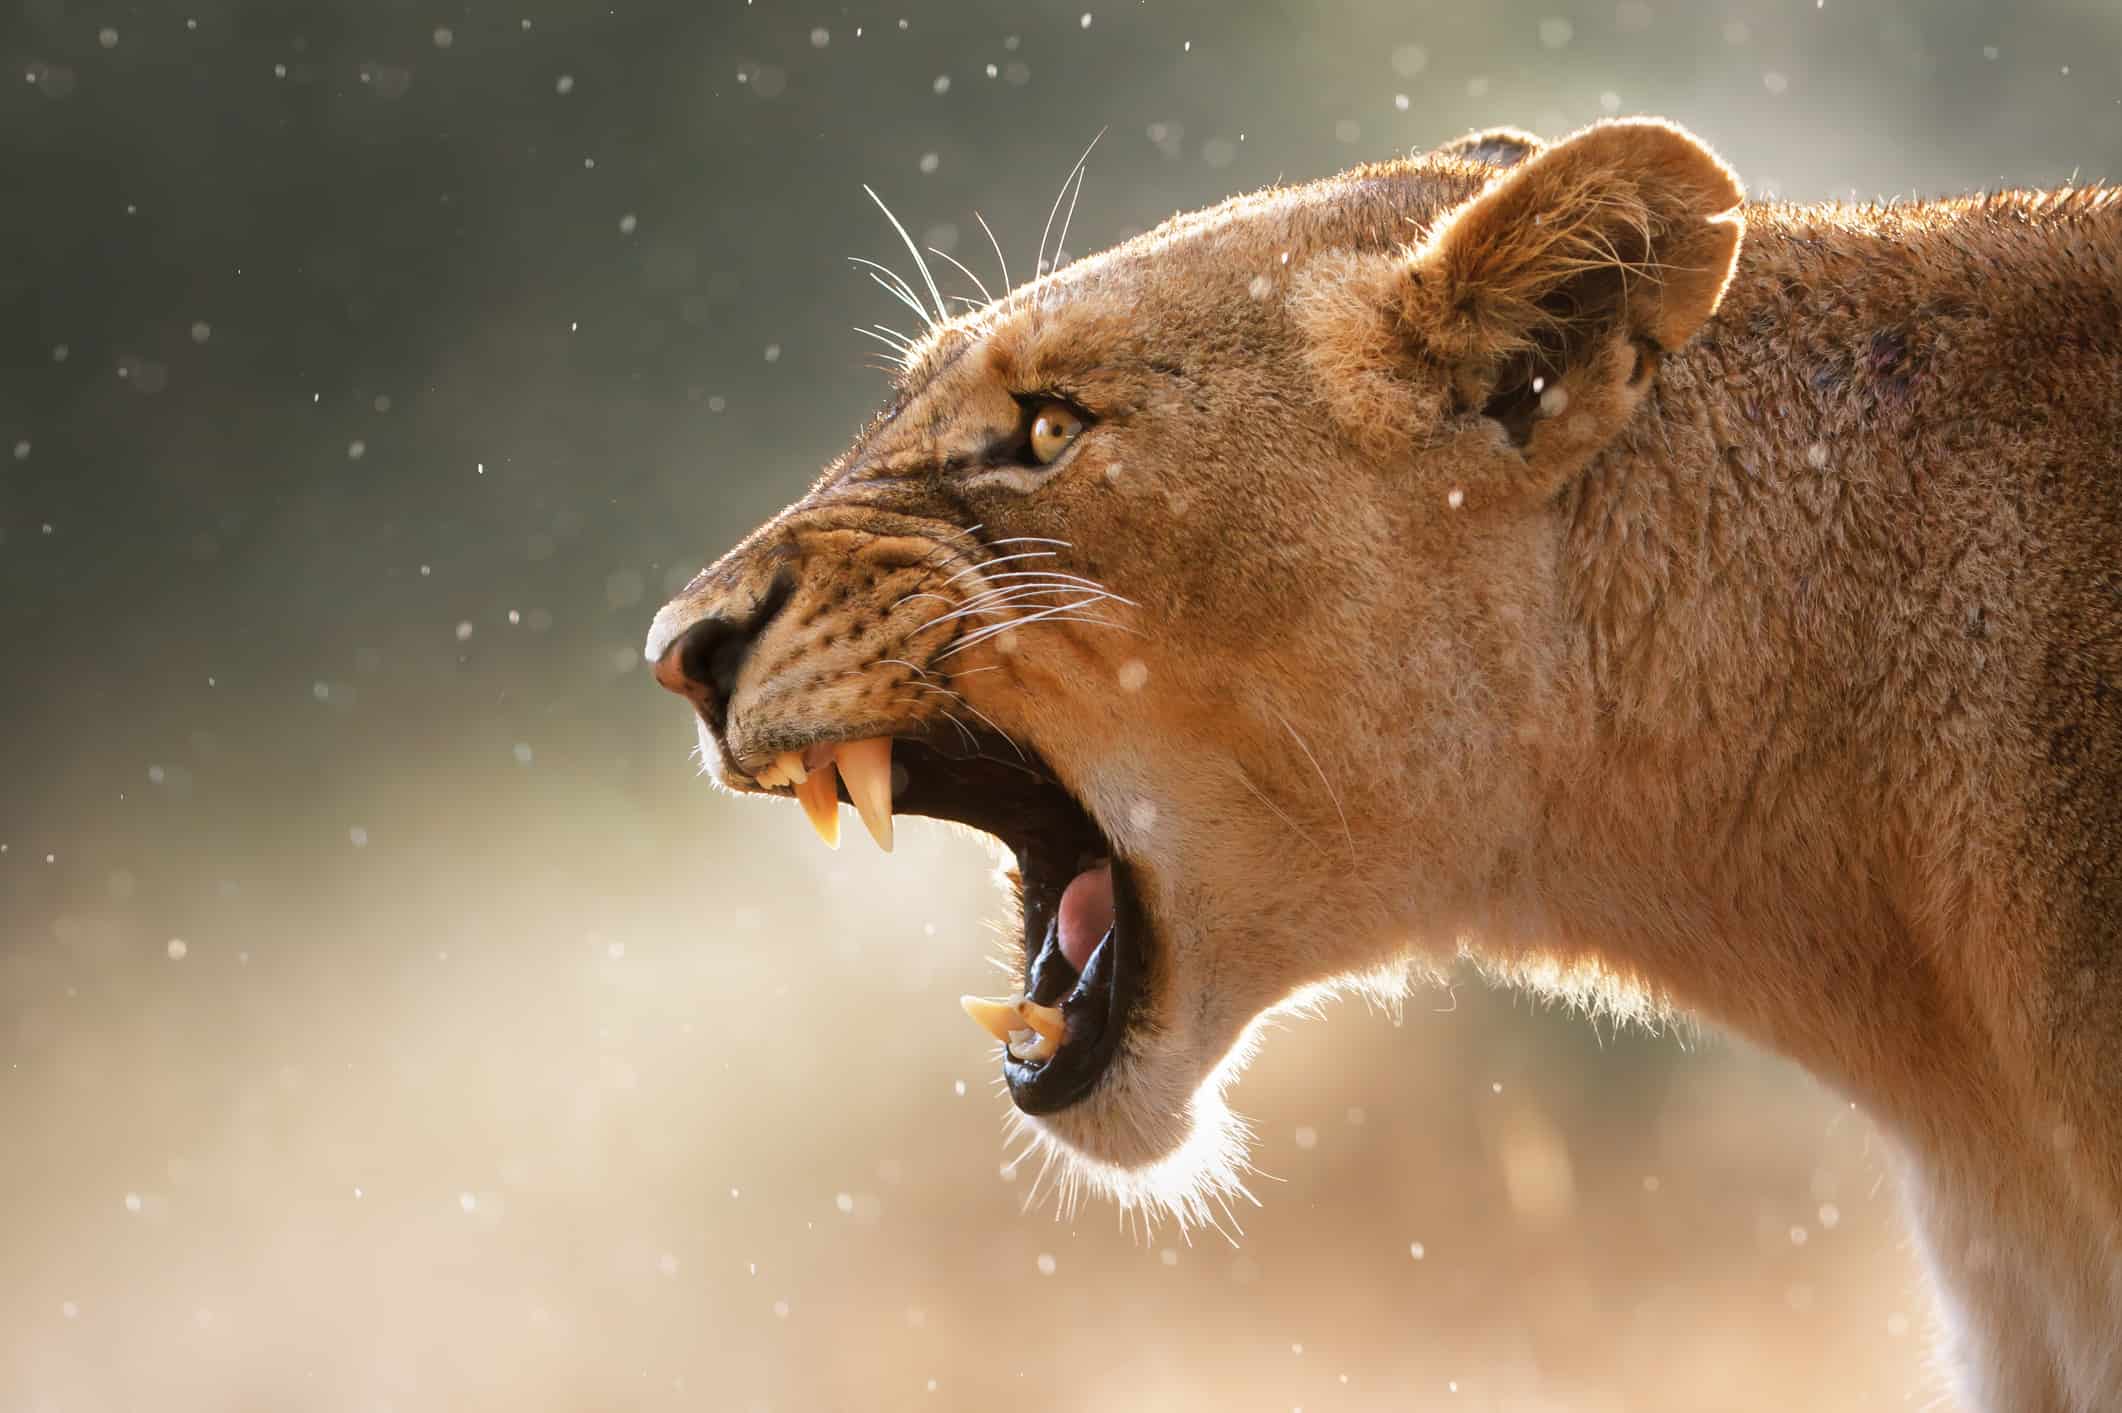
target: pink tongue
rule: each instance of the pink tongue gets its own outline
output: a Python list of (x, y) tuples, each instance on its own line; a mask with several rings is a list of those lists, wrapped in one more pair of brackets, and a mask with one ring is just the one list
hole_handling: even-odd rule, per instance
[(1079, 874), (1068, 884), (1061, 897), (1058, 912), (1059, 943), (1063, 955), (1079, 973), (1085, 968), (1094, 950), (1115, 921), (1115, 909), (1110, 861), (1099, 864)]

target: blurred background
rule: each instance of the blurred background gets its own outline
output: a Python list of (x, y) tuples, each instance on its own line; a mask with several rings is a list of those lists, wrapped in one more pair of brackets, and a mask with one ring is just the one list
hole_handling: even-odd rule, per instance
[(2109, 0), (1546, 0), (1233, 3), (421, 0), (6, 0), (0, 39), (0, 973), (0, 1407), (7, 1410), (1260, 1409), (1676, 1410), (1931, 1407), (1927, 1309), (1879, 1146), (1860, 1116), (1789, 1068), (1717, 1038), (1606, 1032), (1472, 980), (1412, 997), (1398, 1021), (1352, 1005), (1275, 1035), (1232, 1099), (1260, 1134), (1244, 1234), (1136, 1232), (1097, 1204), (1059, 1222), (1005, 1163), (990, 1046), (956, 1011), (960, 991), (986, 990), (996, 898), (978, 847), (909, 822), (896, 857), (817, 848), (794, 811), (728, 801), (692, 774), (690, 721), (638, 662), (661, 597), (805, 485), (883, 393), (861, 325), (896, 309), (845, 257), (902, 258), (861, 184), (872, 183), (919, 237), (988, 272), (983, 211), (1022, 275), (1063, 175), (1100, 130), (1069, 244), (1079, 253), (1219, 196), (1516, 122), (1554, 135), (1611, 112), (1669, 114), (1716, 143), (1758, 195), (1863, 198), (2122, 177), (2122, 12)]

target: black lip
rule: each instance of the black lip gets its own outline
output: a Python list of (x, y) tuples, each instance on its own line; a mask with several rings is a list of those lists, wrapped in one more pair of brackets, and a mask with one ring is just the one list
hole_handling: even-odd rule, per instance
[(1003, 1073), (1017, 1108), (1030, 1115), (1051, 1114), (1075, 1104), (1096, 1087), (1117, 1052), (1141, 991), (1141, 944), (1148, 931), (1130, 866), (1116, 855), (1111, 859), (1116, 923), (1091, 956), (1083, 974), (1062, 1004), (1067, 1030), (1067, 1043), (1048, 1061), (1031, 1064), (1006, 1055)]
[[(1116, 1055), (1139, 998), (1149, 926), (1129, 864), (1116, 855), (1093, 819), (1036, 755), (999, 736), (982, 733), (953, 739), (894, 737), (894, 773), (904, 772), (903, 784), (895, 781), (894, 812), (952, 820), (991, 834), (1011, 849), (1018, 863), (1027, 989), (1037, 980), (1040, 993), (1067, 991), (1060, 1003), (1066, 1019), (1067, 1040), (1053, 1058), (1029, 1063), (1004, 1054), (1004, 1076), (1017, 1107), (1027, 1114), (1051, 1114), (1080, 1101), (1094, 1089)], [(1052, 976), (1046, 965), (1036, 979), (1032, 974), (1056, 917), (1061, 893), (1086, 858), (1111, 858), (1116, 924), (1090, 959), (1082, 977)]]

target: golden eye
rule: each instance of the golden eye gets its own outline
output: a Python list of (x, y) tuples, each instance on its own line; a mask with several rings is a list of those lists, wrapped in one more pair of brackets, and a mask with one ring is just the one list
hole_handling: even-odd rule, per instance
[(1029, 449), (1035, 461), (1042, 465), (1053, 463), (1084, 428), (1085, 424), (1081, 416), (1063, 403), (1051, 401), (1040, 404), (1036, 411), (1028, 436)]

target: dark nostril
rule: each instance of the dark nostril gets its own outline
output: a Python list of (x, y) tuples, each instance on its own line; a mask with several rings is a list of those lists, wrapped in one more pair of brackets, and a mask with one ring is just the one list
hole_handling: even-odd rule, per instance
[(794, 588), (788, 576), (777, 576), (763, 597), (738, 614), (712, 614), (690, 627), (666, 650), (654, 673), (663, 686), (694, 699), (701, 707), (720, 712), (734, 694), (737, 679), (759, 635), (786, 604)]
[(725, 702), (734, 694), (736, 678), (748, 656), (754, 638), (749, 624), (736, 624), (721, 620), (710, 620), (689, 633), (683, 642), (681, 662), (684, 673), (694, 681), (708, 685), (718, 701)]

